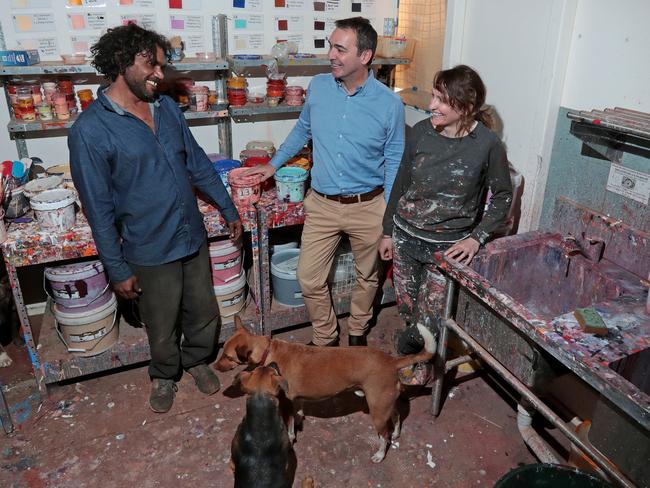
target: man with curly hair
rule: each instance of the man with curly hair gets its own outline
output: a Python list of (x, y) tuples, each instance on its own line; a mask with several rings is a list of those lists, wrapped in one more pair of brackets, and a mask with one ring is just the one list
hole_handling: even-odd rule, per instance
[(150, 406), (153, 411), (163, 413), (171, 408), (182, 368), (192, 375), (200, 391), (209, 395), (220, 389), (219, 380), (206, 363), (213, 350), (220, 329), (219, 312), (212, 288), (206, 233), (193, 191), (193, 185), (213, 200), (228, 223), (231, 239), (241, 238), (242, 226), (238, 212), (206, 155), (192, 135), (182, 113), (172, 99), (156, 93), (169, 59), (170, 45), (166, 38), (154, 32), (130, 24), (108, 30), (91, 49), (94, 56), (93, 66), (111, 82), (98, 90), (97, 100), (81, 114), (70, 130), (68, 140), (72, 176), (91, 228), (98, 252), (117, 295), (128, 300), (138, 300), (140, 313), (147, 332), (151, 353), (149, 374), (152, 379)]

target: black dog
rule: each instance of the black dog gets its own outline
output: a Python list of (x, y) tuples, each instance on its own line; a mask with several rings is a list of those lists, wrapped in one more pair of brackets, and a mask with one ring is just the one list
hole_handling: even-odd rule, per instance
[(280, 405), (280, 398), (286, 391), (287, 383), (274, 367), (268, 366), (240, 373), (234, 381), (239, 382), (243, 391), (249, 394), (246, 404), (246, 413), (236, 432), (231, 445), (231, 465), (234, 471), (235, 488), (291, 488), (295, 471), (295, 455), (291, 446)]

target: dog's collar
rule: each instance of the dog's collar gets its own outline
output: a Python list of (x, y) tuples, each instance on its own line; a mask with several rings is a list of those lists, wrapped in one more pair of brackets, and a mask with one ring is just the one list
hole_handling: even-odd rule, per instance
[(260, 366), (264, 366), (267, 358), (270, 351), (271, 345), (271, 340), (269, 337), (268, 343), (262, 355), (261, 359), (259, 363)]

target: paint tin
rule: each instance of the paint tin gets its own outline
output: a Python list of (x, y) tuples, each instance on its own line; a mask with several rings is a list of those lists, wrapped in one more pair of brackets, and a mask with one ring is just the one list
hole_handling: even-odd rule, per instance
[(44, 271), (45, 289), (63, 312), (73, 309), (83, 309), (87, 312), (89, 307), (96, 302), (104, 303), (108, 301), (104, 295), (113, 295), (108, 288), (108, 279), (103, 266), (99, 260), (52, 267), (46, 267)]
[(228, 180), (231, 186), (233, 203), (243, 206), (249, 206), (259, 201), (261, 193), (261, 179), (260, 175), (246, 176), (241, 174), (248, 170), (245, 168), (235, 168), (230, 171), (228, 175)]
[(58, 305), (54, 305), (57, 332), (70, 353), (85, 357), (97, 355), (109, 349), (117, 342), (119, 335), (119, 324), (117, 318), (117, 303), (115, 295), (111, 291), (109, 300), (102, 306), (89, 313), (81, 310), (71, 311), (62, 311)]
[(43, 230), (47, 231), (62, 232), (74, 226), (76, 220), (75, 205), (75, 195), (71, 190), (65, 189), (53, 189), (44, 191), (32, 198), (30, 203), (39, 226)]
[(294, 203), (303, 201), (305, 193), (305, 184), (309, 172), (302, 168), (296, 167), (282, 167), (276, 171), (274, 176), (276, 182), (278, 199), (283, 202), (287, 202)]
[(28, 211), (30, 206), (27, 198), (24, 194), (24, 186), (18, 186), (9, 191), (9, 197), (4, 200), (4, 205), (5, 217), (9, 219), (13, 219), (21, 217)]
[(246, 150), (253, 150), (258, 149), (263, 150), (267, 152), (271, 159), (274, 155), (276, 150), (272, 141), (264, 140), (255, 140), (249, 141), (246, 145)]
[(300, 249), (287, 249), (275, 252), (271, 258), (271, 274), (274, 299), (281, 304), (286, 306), (295, 307), (302, 306), (304, 302), (300, 286), (296, 276), (297, 271)]
[(229, 240), (222, 241), (211, 243), (209, 247), (209, 252), (211, 264), (213, 285), (218, 286), (226, 284), (239, 277), (242, 270), (242, 266), (241, 243)]
[(233, 321), (234, 315), (240, 312), (244, 309), (246, 301), (246, 277), (243, 271), (235, 280), (230, 283), (213, 287), (215, 296), (217, 300), (222, 320), (222, 323), (229, 323)]

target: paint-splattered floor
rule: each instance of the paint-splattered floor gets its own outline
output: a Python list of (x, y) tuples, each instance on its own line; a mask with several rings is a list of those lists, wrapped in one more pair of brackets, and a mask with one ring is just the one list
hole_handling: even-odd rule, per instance
[[(13, 413), (21, 423), (13, 436), (0, 435), (0, 487), (123, 487), (232, 486), (232, 475), (229, 466), (231, 440), (243, 414), (246, 399), (225, 397), (222, 390), (212, 397), (205, 397), (196, 391), (191, 377), (183, 376), (173, 408), (168, 414), (155, 414), (148, 409), (149, 382), (145, 366), (70, 384), (50, 387), (50, 401), (39, 405), (29, 380), (11, 384), (6, 394), (8, 400), (22, 409)], [(312, 476), (321, 487), (452, 487), (491, 486), (513, 466), (535, 462), (518, 435), (513, 403), (487, 376), (459, 373), (450, 388), (440, 418), (429, 416), (430, 388), (410, 389), (407, 394), (411, 401), (403, 403), (408, 412), (400, 439), (380, 465), (369, 460), (375, 449), (375, 436), (361, 399), (349, 394), (320, 405), (306, 421), (295, 446), (298, 462), (295, 487), (307, 476)], [(395, 307), (383, 308), (369, 340), (371, 346), (390, 351), (393, 330), (400, 324)], [(310, 337), (309, 328), (283, 333), (279, 338), (306, 342)], [(223, 385), (229, 385), (234, 373), (220, 375)], [(30, 392), (33, 405), (31, 412), (28, 406)]]

